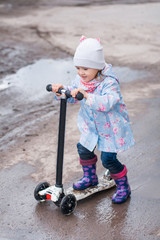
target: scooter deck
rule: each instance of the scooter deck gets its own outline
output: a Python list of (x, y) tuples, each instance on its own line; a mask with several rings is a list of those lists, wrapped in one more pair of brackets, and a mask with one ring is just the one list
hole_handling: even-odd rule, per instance
[(90, 196), (98, 192), (106, 190), (111, 188), (115, 186), (116, 185), (114, 180), (112, 179), (108, 176), (105, 175), (101, 177), (100, 176), (98, 185), (94, 186), (92, 186), (84, 190), (74, 190), (73, 187), (71, 187), (66, 190), (66, 194), (73, 194), (76, 198), (77, 201), (81, 200)]

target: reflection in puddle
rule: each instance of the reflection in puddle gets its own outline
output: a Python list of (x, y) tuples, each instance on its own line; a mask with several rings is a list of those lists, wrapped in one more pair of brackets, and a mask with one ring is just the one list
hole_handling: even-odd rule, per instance
[(0, 91), (8, 88), (9, 86), (9, 82), (5, 80), (2, 80), (0, 83)]
[(107, 198), (103, 198), (105, 199), (101, 199), (98, 204), (96, 208), (97, 221), (100, 223), (107, 223), (107, 224), (111, 223), (113, 218), (115, 217), (116, 213), (112, 207), (112, 204), (111, 199)]
[[(47, 84), (52, 83), (61, 83), (67, 85), (74, 79), (76, 74), (76, 70), (73, 64), (72, 57), (67, 59), (60, 59), (56, 60), (48, 59), (42, 59), (35, 62), (35, 63), (22, 68), (15, 74), (10, 75), (1, 80), (0, 81), (0, 90), (3, 90), (11, 86), (15, 86), (30, 97), (35, 98), (39, 98), (46, 94), (45, 88)], [(139, 79), (144, 77), (147, 73), (143, 71), (138, 71), (125, 67), (113, 67), (113, 69), (117, 75), (121, 82), (128, 82)]]

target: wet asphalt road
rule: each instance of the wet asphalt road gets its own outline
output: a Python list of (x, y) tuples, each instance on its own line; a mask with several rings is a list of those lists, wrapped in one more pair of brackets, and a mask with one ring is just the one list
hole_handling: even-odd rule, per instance
[[(1, 170), (0, 180), (2, 188), (1, 195), (1, 222), (0, 239), (22, 240), (43, 239), (96, 239), (117, 239), (122, 240), (127, 239), (159, 239), (160, 234), (159, 229), (159, 213), (160, 209), (159, 186), (159, 169), (160, 165), (159, 160), (159, 133), (155, 126), (159, 123), (158, 115), (152, 108), (149, 108), (150, 112), (155, 116), (154, 126), (151, 127), (151, 118), (148, 112), (144, 116), (139, 118), (138, 124), (135, 124), (133, 128), (138, 143), (136, 147), (123, 154), (123, 158), (128, 167), (129, 171), (128, 175), (130, 180), (132, 195), (128, 201), (122, 205), (116, 205), (111, 203), (111, 197), (115, 189), (113, 189), (100, 193), (78, 203), (78, 205), (73, 215), (69, 216), (65, 216), (61, 213), (59, 208), (55, 206), (52, 202), (41, 203), (37, 203), (33, 196), (34, 189), (38, 182), (34, 181), (31, 176), (35, 169), (24, 160), (16, 165)], [(150, 107), (154, 104), (158, 104), (158, 99), (153, 99)], [(152, 143), (150, 140), (150, 135), (152, 135)], [(133, 157), (134, 155), (134, 161), (131, 161)]]

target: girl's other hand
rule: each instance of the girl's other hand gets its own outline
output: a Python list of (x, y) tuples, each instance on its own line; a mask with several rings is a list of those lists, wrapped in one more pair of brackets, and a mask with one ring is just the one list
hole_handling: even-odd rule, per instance
[(56, 93), (57, 97), (58, 96), (61, 94), (57, 93), (59, 89), (60, 88), (64, 88), (62, 84), (52, 84), (52, 91)]
[(82, 89), (81, 88), (75, 89), (71, 91), (72, 98), (73, 96), (75, 98), (79, 91), (80, 92), (83, 94), (84, 98), (88, 99), (86, 98), (88, 98), (88, 93)]

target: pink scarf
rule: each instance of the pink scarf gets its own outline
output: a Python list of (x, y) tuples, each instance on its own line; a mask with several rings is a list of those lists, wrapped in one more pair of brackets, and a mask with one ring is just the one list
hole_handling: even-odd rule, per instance
[(80, 80), (79, 88), (81, 88), (85, 90), (87, 92), (93, 92), (100, 84), (104, 79), (106, 76), (106, 74), (105, 74), (109, 67), (107, 64), (106, 65), (102, 71), (100, 72), (102, 73), (98, 73), (98, 76), (92, 80), (88, 82), (84, 82), (82, 78)]
[(81, 88), (85, 90), (87, 92), (92, 92), (96, 89), (95, 88), (101, 83), (95, 79), (89, 82), (84, 82), (83, 79), (80, 79), (80, 83), (79, 88)]

